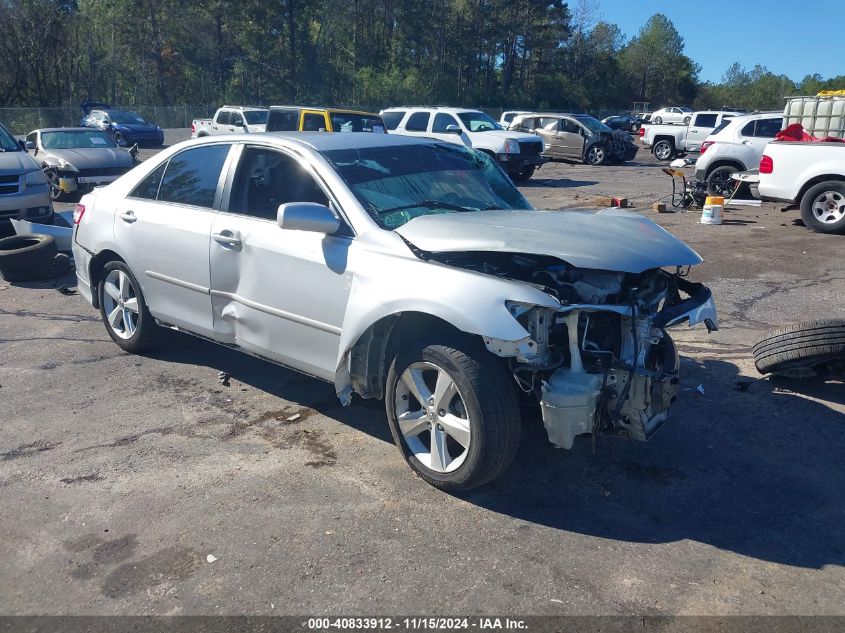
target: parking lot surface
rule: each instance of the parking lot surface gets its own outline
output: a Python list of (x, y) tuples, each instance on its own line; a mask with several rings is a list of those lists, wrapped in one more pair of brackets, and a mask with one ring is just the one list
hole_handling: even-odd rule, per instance
[[(700, 225), (700, 212), (656, 214), (650, 203), (672, 191), (669, 178), (642, 149), (636, 163), (623, 166), (546, 165), (522, 190), (538, 208), (592, 207), (596, 196), (625, 195), (642, 212), (695, 248), (705, 260), (690, 276), (712, 288), (720, 310), (721, 330), (673, 328), (682, 358), (682, 391), (665, 427), (651, 442), (580, 438), (571, 452), (549, 446), (536, 412), (524, 411), (524, 441), (513, 468), (496, 483), (464, 496), (445, 495), (414, 476), (392, 443), (381, 403), (356, 400), (350, 408), (340, 407), (332, 386), (185, 335), (169, 334), (160, 350), (146, 357), (125, 354), (110, 341), (96, 311), (77, 296), (57, 291), (74, 278), (43, 284), (0, 284), (0, 609), (4, 614), (721, 614), (845, 614), (845, 468), (845, 389), (841, 382), (763, 380), (738, 391), (737, 384), (757, 379), (749, 347), (763, 331), (786, 322), (845, 316), (845, 271), (842, 266), (843, 237), (813, 234), (779, 206), (730, 207), (721, 226)], [(232, 376), (228, 387), (217, 379), (221, 370)], [(187, 135), (168, 133), (168, 142)]]

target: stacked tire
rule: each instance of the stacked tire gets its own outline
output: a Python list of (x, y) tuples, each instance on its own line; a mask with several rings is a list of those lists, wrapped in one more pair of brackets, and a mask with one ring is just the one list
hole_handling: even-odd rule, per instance
[(59, 252), (52, 236), (37, 234), (36, 235), (16, 236), (0, 239), (0, 273), (5, 280), (11, 282), (32, 281), (56, 278), (65, 274), (70, 270), (70, 264), (68, 256)]

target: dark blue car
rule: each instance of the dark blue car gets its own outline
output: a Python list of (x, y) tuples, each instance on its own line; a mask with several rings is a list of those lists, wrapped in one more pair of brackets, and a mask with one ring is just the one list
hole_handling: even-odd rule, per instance
[(147, 121), (138, 114), (129, 110), (111, 107), (101, 103), (85, 102), (81, 106), (85, 114), (81, 121), (81, 126), (99, 129), (111, 134), (117, 144), (129, 146), (137, 144), (140, 146), (153, 147), (161, 146), (164, 141), (163, 131), (159, 126)]

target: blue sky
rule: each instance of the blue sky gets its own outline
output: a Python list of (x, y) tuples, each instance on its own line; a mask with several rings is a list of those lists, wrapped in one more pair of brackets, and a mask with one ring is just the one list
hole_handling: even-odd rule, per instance
[[(845, 0), (806, 0), (802, 3), (784, 0), (740, 0), (729, 2), (717, 0), (598, 0), (603, 19), (618, 25), (628, 39), (636, 35), (647, 20), (656, 13), (663, 13), (672, 21), (684, 40), (686, 54), (701, 65), (701, 79), (717, 82), (732, 63), (737, 61), (749, 69), (760, 63), (776, 74), (785, 74), (794, 80), (799, 80), (808, 74), (819, 73), (825, 78), (845, 74), (845, 55), (842, 51), (842, 30), (845, 23)], [(569, 0), (571, 8), (578, 0)]]

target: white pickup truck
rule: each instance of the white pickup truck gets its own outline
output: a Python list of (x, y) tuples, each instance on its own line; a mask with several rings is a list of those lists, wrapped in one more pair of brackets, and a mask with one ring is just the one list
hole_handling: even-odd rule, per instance
[(773, 141), (767, 144), (760, 162), (759, 195), (764, 200), (800, 204), (802, 220), (807, 227), (817, 232), (836, 234), (845, 234), (845, 142), (813, 142)]
[(659, 160), (668, 161), (677, 156), (699, 151), (702, 142), (725, 120), (737, 116), (738, 112), (718, 111), (700, 111), (692, 114), (689, 125), (649, 124), (645, 125), (642, 140), (644, 147), (650, 147), (652, 152)]
[(265, 131), (268, 114), (268, 108), (245, 106), (231, 106), (225, 105), (218, 109), (212, 119), (193, 119), (191, 127), (191, 138), (197, 138), (216, 135), (252, 133), (259, 133)]

